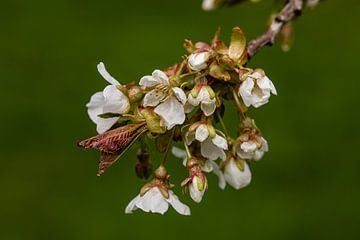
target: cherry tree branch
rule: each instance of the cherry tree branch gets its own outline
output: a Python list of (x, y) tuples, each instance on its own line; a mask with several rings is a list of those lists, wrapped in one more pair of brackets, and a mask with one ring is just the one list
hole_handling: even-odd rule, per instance
[[(301, 14), (304, 4), (304, 0), (288, 0), (283, 8), (273, 19), (270, 25), (266, 31), (261, 35), (255, 39), (250, 41), (247, 49), (249, 57), (254, 56), (260, 49), (266, 45), (272, 45), (275, 41), (276, 36), (281, 30), (285, 24), (291, 21), (295, 18)], [(241, 2), (241, 0), (232, 0), (233, 3)]]

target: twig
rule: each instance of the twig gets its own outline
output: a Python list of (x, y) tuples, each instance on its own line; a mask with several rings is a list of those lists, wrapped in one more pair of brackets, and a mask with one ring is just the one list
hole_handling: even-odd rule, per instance
[(268, 29), (261, 35), (255, 39), (249, 42), (247, 50), (249, 57), (254, 56), (260, 49), (266, 45), (272, 45), (275, 41), (276, 36), (281, 30), (285, 24), (293, 20), (295, 17), (300, 15), (304, 4), (304, 0), (288, 0), (282, 10), (275, 16), (270, 25)]

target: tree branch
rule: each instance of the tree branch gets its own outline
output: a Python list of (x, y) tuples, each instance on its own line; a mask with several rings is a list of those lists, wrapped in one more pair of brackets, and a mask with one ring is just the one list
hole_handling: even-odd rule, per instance
[(272, 45), (275, 41), (276, 36), (281, 30), (285, 24), (291, 21), (295, 18), (300, 15), (304, 4), (304, 0), (288, 0), (282, 10), (275, 16), (267, 30), (261, 35), (255, 39), (249, 42), (247, 50), (249, 57), (254, 56), (260, 49), (266, 45)]

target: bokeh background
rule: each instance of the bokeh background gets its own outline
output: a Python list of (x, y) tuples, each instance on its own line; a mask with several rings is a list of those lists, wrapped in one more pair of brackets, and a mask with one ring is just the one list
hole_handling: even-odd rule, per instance
[[(263, 68), (274, 82), (279, 94), (264, 107), (251, 110), (250, 115), (256, 119), (270, 145), (270, 153), (252, 167), (253, 180), (250, 186), (240, 191), (228, 187), (223, 191), (217, 188), (217, 179), (210, 174), (210, 188), (200, 205), (193, 203), (188, 196), (182, 196), (178, 183), (187, 175), (178, 159), (172, 158), (169, 164), (172, 180), (178, 187), (175, 191), (192, 209), (192, 217), (179, 216), (171, 208), (165, 216), (137, 212), (132, 215), (124, 215), (124, 208), (137, 193), (144, 182), (136, 178), (133, 169), (135, 158), (134, 151), (129, 152), (102, 177), (96, 177), (98, 153), (77, 148), (74, 142), (95, 134), (95, 127), (87, 116), (85, 106), (91, 94), (104, 88), (106, 83), (96, 71), (96, 63), (104, 61), (109, 71), (121, 82), (137, 81), (141, 76), (151, 73), (153, 69), (167, 67), (178, 61), (184, 53), (182, 46), (184, 38), (209, 41), (218, 26), (222, 27), (224, 41), (228, 40), (231, 27), (239, 25), (251, 40), (264, 30), (264, 25), (273, 7), (273, 1), (265, 0), (258, 4), (244, 4), (207, 13), (200, 10), (201, 0), (140, 0), (132, 1), (32, 0), (0, 0), (0, 98), (1, 102), (0, 147), (0, 239), (8, 240), (27, 239), (87, 239), (213, 239), (359, 239), (360, 215), (359, 101), (359, 42), (360, 2), (356, 0), (338, 1), (325, 0), (314, 10), (307, 9), (294, 25), (296, 32), (295, 45), (289, 53), (282, 52), (278, 44), (270, 48), (265, 48), (251, 61), (250, 66)], [(236, 126), (236, 114), (230, 111), (225, 123)]]

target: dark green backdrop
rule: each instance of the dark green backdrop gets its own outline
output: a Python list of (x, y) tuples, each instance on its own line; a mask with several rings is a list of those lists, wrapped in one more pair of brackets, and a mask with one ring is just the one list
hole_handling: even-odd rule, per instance
[[(313, 11), (307, 9), (296, 23), (296, 44), (290, 53), (283, 53), (278, 45), (265, 49), (250, 62), (252, 67), (262, 67), (274, 82), (279, 94), (271, 99), (270, 103), (259, 109), (252, 109), (250, 115), (255, 117), (270, 145), (270, 151), (263, 160), (253, 166), (253, 180), (250, 186), (238, 192), (229, 187), (224, 191), (218, 190), (215, 176), (210, 176), (210, 188), (201, 204), (195, 204), (186, 196), (181, 195), (179, 188), (175, 190), (192, 209), (192, 217), (182, 217), (171, 210), (164, 216), (138, 212), (132, 215), (124, 215), (124, 207), (137, 193), (143, 182), (136, 178), (133, 171), (134, 152), (129, 152), (101, 178), (96, 177), (98, 153), (91, 151), (83, 151), (75, 146), (75, 141), (95, 134), (95, 127), (88, 118), (85, 106), (91, 94), (104, 88), (106, 83), (96, 72), (96, 63), (104, 61), (110, 72), (122, 82), (136, 81), (156, 68), (164, 68), (178, 61), (184, 52), (182, 46), (183, 38), (209, 41), (217, 27), (221, 25), (225, 41), (232, 27), (238, 25), (252, 38), (261, 33), (272, 6), (272, 1), (263, 0), (261, 4), (245, 4), (209, 13), (203, 12), (200, 7), (200, 0), (152, 0), (114, 1), (54, 0), (12, 1), (0, 0), (0, 98), (1, 102), (0, 147), (0, 239), (8, 240), (23, 239), (84, 239), (88, 240), (109, 239), (216, 239), (359, 239), (360, 212), (359, 175), (360, 166), (359, 147), (359, 88), (359, 40), (360, 2), (356, 0), (326, 0)], [(173, 175), (172, 182), (178, 185), (187, 174), (178, 161), (171, 161), (169, 168)], [(225, 119), (229, 125), (235, 116)]]

